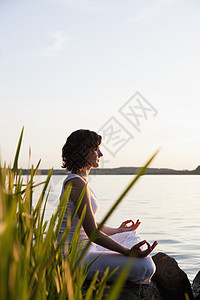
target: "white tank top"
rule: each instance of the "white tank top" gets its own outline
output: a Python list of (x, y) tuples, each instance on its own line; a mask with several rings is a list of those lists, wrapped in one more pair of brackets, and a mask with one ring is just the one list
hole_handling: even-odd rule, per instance
[[(71, 217), (75, 209), (75, 206), (72, 200), (69, 199), (67, 205), (66, 209), (62, 223), (60, 230), (60, 234), (62, 235), (66, 228), (67, 220), (67, 216), (70, 214)], [(90, 191), (90, 195), (91, 205), (94, 215), (97, 212), (98, 206), (97, 198), (92, 190), (88, 185)], [(66, 182), (73, 178), (77, 178), (75, 177), (81, 178), (84, 182), (85, 183), (84, 179), (80, 176), (76, 174), (72, 173), (69, 173), (65, 180), (64, 180), (61, 192), (60, 198), (60, 200), (64, 192), (66, 184)], [(72, 238), (79, 220), (79, 218), (77, 214), (76, 215), (73, 220), (71, 225), (71, 229), (69, 238), (69, 242), (71, 242)], [(88, 239), (88, 238), (83, 228), (84, 227), (81, 227), (80, 236), (80, 240), (83, 240)]]

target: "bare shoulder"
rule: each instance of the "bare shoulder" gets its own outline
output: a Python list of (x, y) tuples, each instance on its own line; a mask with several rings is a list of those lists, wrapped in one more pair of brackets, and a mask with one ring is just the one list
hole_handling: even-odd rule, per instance
[(70, 188), (71, 190), (71, 197), (76, 198), (80, 195), (80, 194), (84, 188), (86, 184), (84, 180), (78, 177), (74, 177), (76, 178), (72, 178), (68, 180), (65, 184), (65, 189)]
[(86, 185), (84, 184), (86, 184), (84, 180), (79, 177), (74, 177), (76, 178), (72, 178), (67, 181), (65, 185), (66, 187), (68, 184), (71, 185), (73, 186), (71, 187), (82, 188)]
[[(65, 185), (65, 189), (70, 188), (70, 198), (76, 205), (76, 203), (80, 196), (86, 184), (85, 181), (78, 177), (76, 177), (68, 180)], [(85, 193), (83, 198), (83, 202), (85, 201), (87, 202), (89, 198), (88, 193), (88, 188), (86, 188), (86, 193)]]

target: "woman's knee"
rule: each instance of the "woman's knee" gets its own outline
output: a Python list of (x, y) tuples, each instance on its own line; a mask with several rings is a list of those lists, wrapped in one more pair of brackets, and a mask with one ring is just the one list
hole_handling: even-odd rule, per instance
[(148, 260), (146, 265), (147, 269), (148, 277), (152, 276), (150, 277), (152, 277), (156, 270), (156, 266), (152, 258), (151, 257), (147, 257)]
[(141, 258), (137, 259), (133, 265), (130, 275), (131, 279), (132, 280), (136, 282), (142, 282), (146, 280), (151, 278), (155, 272), (156, 271), (156, 267), (151, 257), (144, 257), (146, 258)]

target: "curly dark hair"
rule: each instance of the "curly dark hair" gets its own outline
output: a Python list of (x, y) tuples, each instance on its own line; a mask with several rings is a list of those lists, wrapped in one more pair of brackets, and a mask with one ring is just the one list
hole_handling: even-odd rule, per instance
[(96, 150), (101, 143), (102, 137), (95, 132), (87, 129), (80, 129), (71, 133), (71, 134), (67, 139), (62, 149), (62, 159), (63, 161), (62, 168), (66, 168), (67, 171), (71, 171), (75, 173), (79, 170), (88, 165), (87, 158), (90, 150)]

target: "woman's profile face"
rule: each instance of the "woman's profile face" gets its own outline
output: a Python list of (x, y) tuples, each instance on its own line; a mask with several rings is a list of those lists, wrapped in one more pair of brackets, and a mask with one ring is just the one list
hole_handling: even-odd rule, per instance
[(100, 150), (100, 146), (98, 146), (98, 148), (94, 150), (90, 150), (90, 151), (88, 155), (87, 160), (91, 167), (96, 168), (100, 167), (99, 166), (99, 161), (100, 159), (103, 155), (101, 151)]

